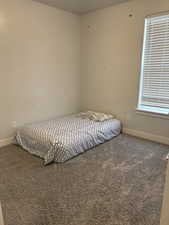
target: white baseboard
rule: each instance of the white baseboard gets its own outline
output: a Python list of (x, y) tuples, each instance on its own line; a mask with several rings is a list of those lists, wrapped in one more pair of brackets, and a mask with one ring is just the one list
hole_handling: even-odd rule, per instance
[(12, 144), (14, 139), (13, 137), (8, 137), (10, 138), (1, 139), (0, 142), (0, 147), (2, 147)]
[(0, 225), (4, 225), (4, 221), (2, 211), (1, 202), (0, 204)]
[(156, 135), (149, 133), (148, 133), (141, 131), (131, 129), (125, 128), (123, 128), (123, 133), (138, 137), (149, 140), (160, 143), (164, 144), (169, 145), (169, 138), (161, 136)]

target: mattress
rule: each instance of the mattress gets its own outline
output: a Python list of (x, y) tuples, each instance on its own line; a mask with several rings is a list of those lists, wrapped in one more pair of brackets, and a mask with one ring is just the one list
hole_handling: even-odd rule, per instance
[(30, 153), (40, 157), (44, 159), (44, 164), (46, 165), (52, 162), (62, 163), (78, 155), (83, 152), (107, 141), (118, 135), (121, 131), (121, 124), (119, 120), (113, 119), (102, 122), (93, 121), (89, 119), (83, 119), (75, 115), (67, 116), (66, 117), (58, 118), (46, 121), (30, 124), (18, 129), (16, 136), (16, 140), (19, 145)]

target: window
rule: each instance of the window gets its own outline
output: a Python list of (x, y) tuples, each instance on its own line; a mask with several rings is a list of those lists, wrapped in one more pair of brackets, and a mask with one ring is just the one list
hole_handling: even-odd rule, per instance
[(145, 30), (143, 47), (142, 64), (141, 69), (140, 88), (139, 95), (138, 110), (151, 112), (169, 115), (169, 15), (162, 15), (145, 19)]

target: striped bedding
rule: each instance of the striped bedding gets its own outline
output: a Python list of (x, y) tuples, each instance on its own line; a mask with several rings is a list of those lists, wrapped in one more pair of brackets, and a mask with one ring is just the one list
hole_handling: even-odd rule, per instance
[(44, 159), (44, 164), (46, 165), (52, 162), (56, 162), (61, 163), (66, 161), (89, 149), (106, 141), (111, 139), (119, 134), (121, 130), (121, 124), (119, 120), (113, 119), (102, 122), (96, 122), (89, 119), (82, 119), (75, 115), (64, 117), (46, 121), (36, 123), (25, 126), (17, 130), (16, 139), (17, 143), (30, 153), (40, 157)]

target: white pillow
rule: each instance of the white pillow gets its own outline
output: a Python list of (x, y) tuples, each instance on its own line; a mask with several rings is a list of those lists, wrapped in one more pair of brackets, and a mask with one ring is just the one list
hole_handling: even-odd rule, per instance
[(114, 116), (115, 115), (102, 113), (98, 112), (88, 111), (86, 112), (81, 112), (79, 115), (80, 117), (85, 119), (86, 118), (87, 118), (94, 121), (98, 122), (102, 122), (108, 120), (113, 119), (116, 117)]

